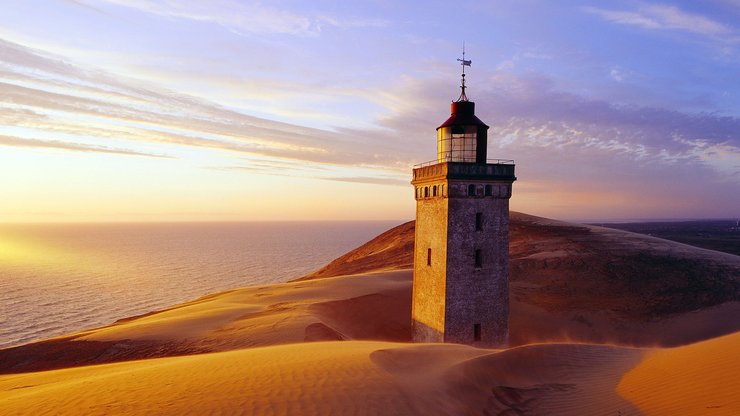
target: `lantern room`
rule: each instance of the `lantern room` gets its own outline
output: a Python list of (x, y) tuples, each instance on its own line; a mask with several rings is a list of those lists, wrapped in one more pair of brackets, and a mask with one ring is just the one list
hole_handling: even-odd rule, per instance
[(438, 144), (438, 163), (449, 162), (482, 163), (486, 163), (487, 155), (487, 134), (488, 126), (475, 116), (475, 103), (468, 100), (463, 93), (458, 101), (451, 103), (451, 116), (441, 125), (437, 128)]

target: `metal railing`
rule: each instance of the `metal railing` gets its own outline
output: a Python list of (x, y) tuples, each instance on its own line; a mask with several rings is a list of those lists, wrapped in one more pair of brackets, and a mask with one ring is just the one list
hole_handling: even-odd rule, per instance
[[(475, 159), (468, 161), (467, 160), (461, 161), (456, 161), (446, 160), (441, 162), (437, 159), (433, 160), (414, 165), (413, 168), (415, 169), (433, 165), (440, 163), (476, 163)], [(486, 164), (510, 165), (514, 165), (514, 160), (498, 159), (487, 159)]]

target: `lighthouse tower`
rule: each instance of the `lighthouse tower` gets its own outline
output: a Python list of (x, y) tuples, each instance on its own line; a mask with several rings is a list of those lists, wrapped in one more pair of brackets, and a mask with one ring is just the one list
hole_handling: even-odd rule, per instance
[(416, 209), (412, 312), (414, 342), (451, 342), (487, 346), (506, 346), (508, 339), (509, 292), (508, 275), (508, 243), (509, 199), (512, 193), (512, 183), (516, 180), (513, 160), (487, 160), (487, 125), (475, 116), (475, 103), (467, 99), (465, 81), (465, 66), (471, 66), (463, 51), (461, 92), (459, 98), (451, 104), (451, 116), (437, 128), (437, 160), (415, 166), (412, 183), (415, 189)]

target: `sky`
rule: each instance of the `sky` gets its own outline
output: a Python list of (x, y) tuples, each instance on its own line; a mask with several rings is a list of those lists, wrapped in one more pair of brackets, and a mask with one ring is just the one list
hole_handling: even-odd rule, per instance
[(465, 42), (468, 97), (476, 103), (477, 116), (490, 126), (488, 158), (515, 159), (517, 172), (510, 209), (562, 220), (587, 221), (740, 217), (740, 0), (709, 0), (700, 2), (598, 1), (336, 1), (148, 0), (5, 0), (0, 15), (0, 222), (367, 220), (409, 220), (416, 213), (410, 174), (413, 165), (436, 158), (436, 129), (449, 115), (449, 103), (459, 96), (460, 68), (456, 61)]

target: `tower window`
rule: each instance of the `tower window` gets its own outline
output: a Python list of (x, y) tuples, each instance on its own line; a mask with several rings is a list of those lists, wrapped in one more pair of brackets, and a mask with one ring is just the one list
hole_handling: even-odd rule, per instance
[(492, 196), (492, 185), (485, 185), (485, 196)]
[(430, 188), (426, 187), (424, 189), (424, 198), (429, 197), (429, 189)]
[(433, 196), (435, 196), (436, 197), (438, 193), (438, 188), (435, 184), (435, 186), (433, 186)]
[(428, 248), (427, 255), (427, 265), (430, 266), (431, 266), (432, 250), (431, 248)]
[(474, 341), (480, 341), (481, 339), (481, 324), (477, 323), (475, 324), (474, 325)]
[(476, 213), (475, 223), (476, 229), (477, 231), (481, 231), (483, 227), (483, 216), (481, 212), (477, 212), (479, 213)]
[(468, 196), (475, 196), (476, 188), (477, 187), (473, 184), (469, 184), (471, 185), (468, 185)]
[(481, 249), (476, 249), (475, 252), (475, 267), (477, 268), (481, 268), (482, 266), (482, 256)]

